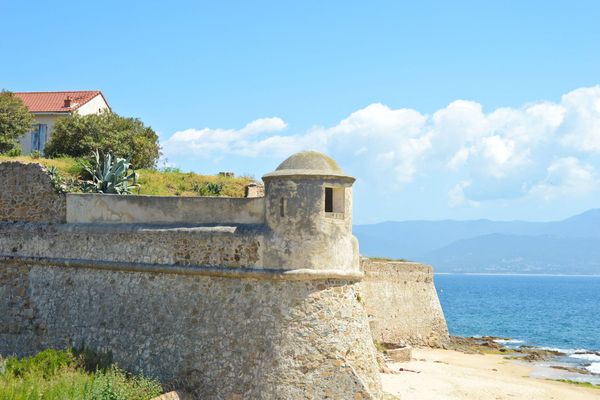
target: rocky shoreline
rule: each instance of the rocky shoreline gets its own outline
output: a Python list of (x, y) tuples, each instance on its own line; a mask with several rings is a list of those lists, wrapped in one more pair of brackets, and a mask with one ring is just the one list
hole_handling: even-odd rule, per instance
[[(509, 338), (491, 336), (475, 337), (467, 337), (451, 336), (449, 342), (444, 348), (461, 352), (467, 354), (495, 354), (504, 355), (505, 359), (526, 363), (539, 367), (537, 375), (550, 379), (580, 382), (586, 382), (596, 385), (600, 385), (600, 373), (591, 372), (589, 368), (594, 363), (585, 361), (585, 357), (600, 357), (600, 352), (582, 350), (568, 353), (557, 350), (524, 345), (512, 346), (506, 345), (515, 341)], [(558, 372), (544, 374), (542, 369), (550, 369)], [(569, 358), (574, 359), (580, 359), (578, 363), (568, 362)]]

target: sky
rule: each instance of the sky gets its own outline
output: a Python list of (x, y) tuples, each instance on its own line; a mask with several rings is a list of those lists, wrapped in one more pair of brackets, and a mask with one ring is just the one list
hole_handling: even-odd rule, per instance
[(159, 133), (163, 154), (160, 164), (203, 173), (227, 171), (261, 177), (294, 152), (311, 149), (327, 153), (357, 180), (354, 187), (354, 222), (359, 223), (414, 219), (520, 219), (540, 221), (562, 219), (600, 205), (600, 1), (368, 1), (254, 1), (186, 2), (182, 1), (24, 2), (0, 0), (0, 88), (15, 91), (78, 90), (101, 89), (115, 113), (139, 118)]

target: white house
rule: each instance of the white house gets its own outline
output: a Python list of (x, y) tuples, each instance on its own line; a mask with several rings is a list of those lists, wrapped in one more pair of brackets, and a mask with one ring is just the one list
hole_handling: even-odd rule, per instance
[(42, 153), (47, 142), (51, 136), (53, 127), (57, 119), (70, 115), (76, 112), (81, 115), (86, 115), (99, 113), (105, 110), (111, 110), (101, 91), (95, 90), (93, 91), (72, 91), (50, 92), (15, 92), (14, 95), (21, 99), (35, 117), (36, 123), (32, 131), (19, 138), (21, 149), (23, 154), (29, 154), (35, 151)]

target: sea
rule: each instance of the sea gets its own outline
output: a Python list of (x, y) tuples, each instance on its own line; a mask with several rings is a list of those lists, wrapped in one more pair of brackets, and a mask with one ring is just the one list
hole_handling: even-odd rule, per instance
[(600, 276), (495, 275), (473, 274), (435, 274), (435, 284), (451, 335), (471, 337), (494, 336), (506, 339), (498, 341), (510, 347), (531, 346), (564, 352), (566, 356), (553, 360), (554, 363), (586, 369), (591, 373), (588, 377), (574, 377), (574, 379), (600, 384)]

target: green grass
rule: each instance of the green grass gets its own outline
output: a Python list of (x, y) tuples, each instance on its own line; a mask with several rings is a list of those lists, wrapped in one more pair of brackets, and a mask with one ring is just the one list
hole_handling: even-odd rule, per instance
[[(186, 173), (175, 170), (166, 172), (149, 169), (136, 170), (139, 175), (140, 191), (134, 190), (134, 194), (168, 196), (205, 196), (213, 194), (206, 188), (210, 184), (221, 185), (220, 196), (243, 197), (245, 186), (254, 180), (249, 177), (229, 177), (217, 175), (204, 175), (193, 173)], [(0, 162), (11, 161), (18, 161), (26, 163), (38, 163), (48, 167), (53, 167), (57, 168), (61, 176), (70, 180), (78, 180), (83, 170), (76, 159), (67, 157), (48, 159), (42, 157), (38, 158), (27, 156), (10, 157), (0, 155)]]
[[(35, 356), (19, 359), (12, 357), (5, 360), (0, 360), (0, 399), (7, 400), (141, 400), (150, 399), (163, 393), (162, 388), (158, 382), (141, 376), (135, 376), (128, 374), (111, 364), (100, 365), (92, 361), (97, 360), (106, 360), (106, 357), (90, 356), (94, 354), (88, 351), (78, 353), (71, 350), (60, 351), (48, 349), (41, 352)], [(95, 367), (91, 371), (85, 367)]]
[[(561, 380), (553, 380), (556, 381), (566, 383), (582, 387), (590, 388), (600, 390), (600, 385), (596, 385), (588, 382), (583, 382), (571, 380), (563, 379), (559, 379)], [(550, 379), (548, 380), (552, 380), (554, 379)]]

